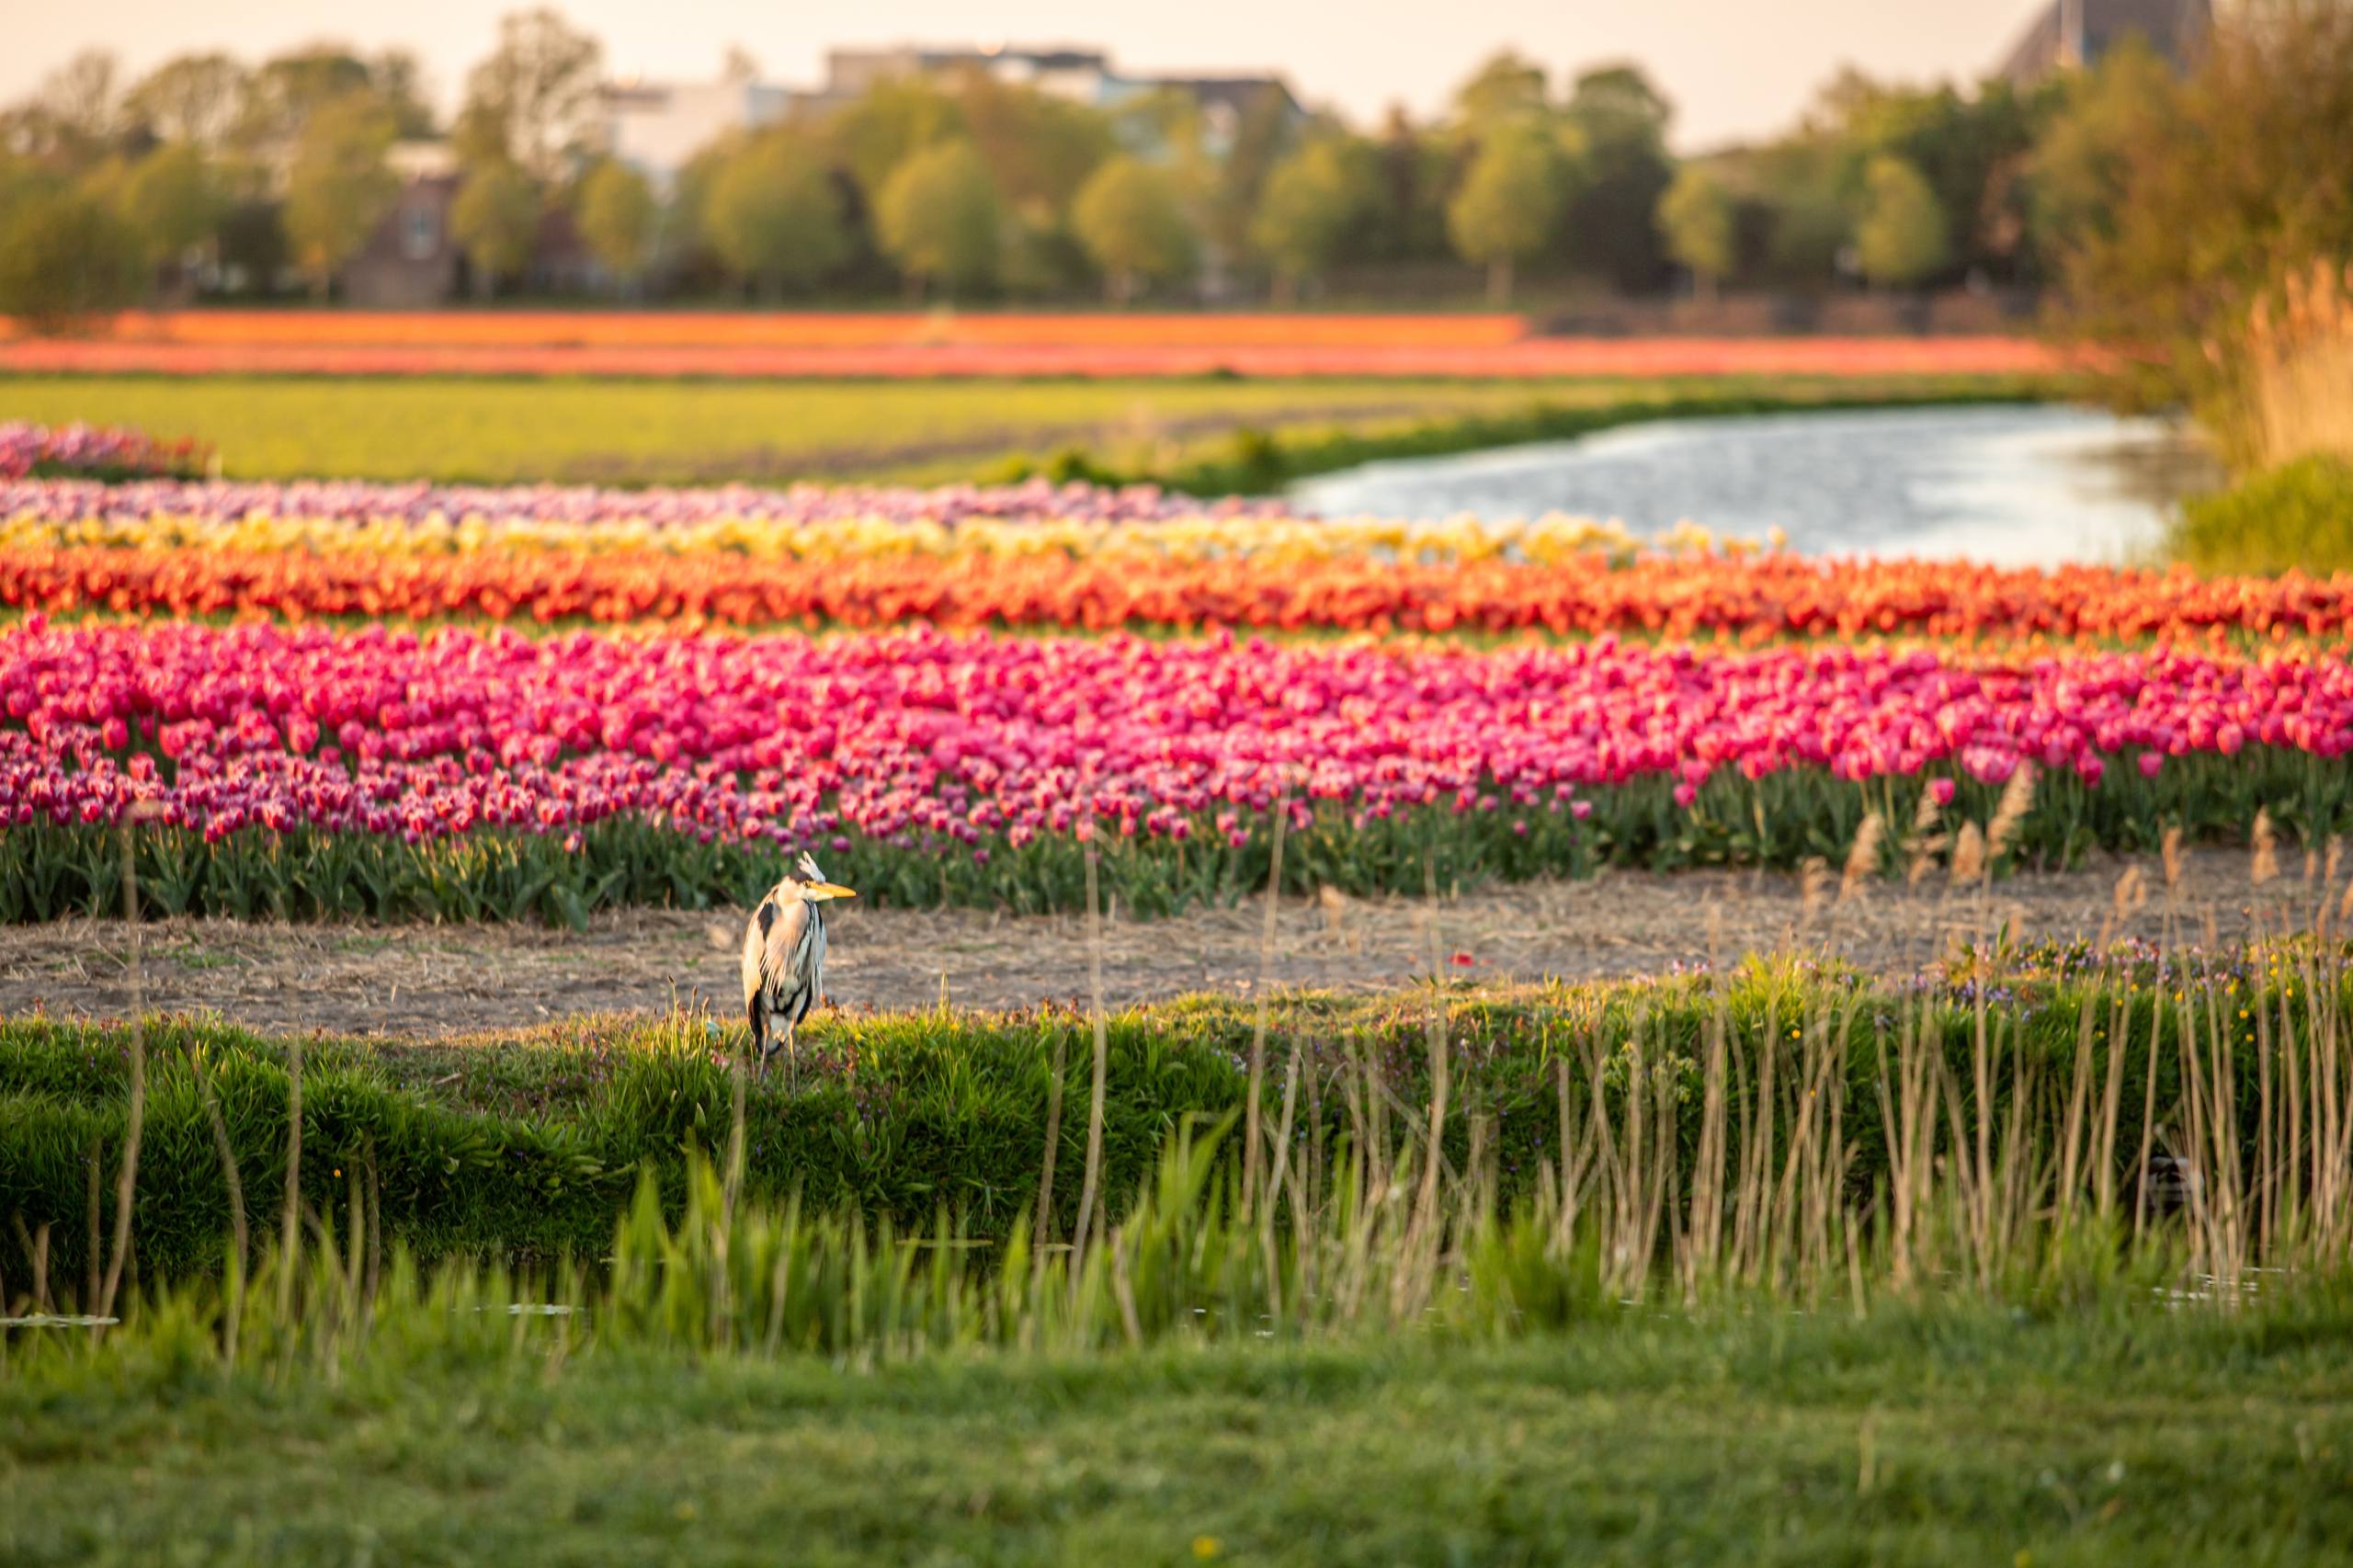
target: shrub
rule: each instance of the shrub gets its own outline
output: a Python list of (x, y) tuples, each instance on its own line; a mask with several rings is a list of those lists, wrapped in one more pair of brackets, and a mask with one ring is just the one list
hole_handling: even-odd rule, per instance
[(2316, 574), (2353, 569), (2353, 460), (2315, 453), (2262, 472), (2221, 493), (2189, 501), (2167, 540), (2172, 555), (2201, 570), (2215, 573), (2277, 573), (2295, 569)]

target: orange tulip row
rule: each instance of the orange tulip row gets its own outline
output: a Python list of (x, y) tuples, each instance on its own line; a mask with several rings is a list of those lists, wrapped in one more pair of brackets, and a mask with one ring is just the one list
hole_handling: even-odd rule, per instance
[(333, 553), (194, 548), (115, 548), (18, 544), (0, 549), (0, 602), (28, 611), (101, 610), (146, 616), (448, 618), (618, 623), (670, 620), (754, 626), (808, 620), (863, 628), (919, 620), (956, 628), (998, 625), (1086, 629), (1233, 627), (1290, 631), (1597, 634), (1607, 631), (1755, 642), (1808, 637), (2080, 642), (2342, 640), (2353, 633), (2353, 578), (2201, 578), (2187, 574), (2076, 567), (2046, 572), (1937, 562), (1820, 562), (1790, 555), (1641, 555), (1629, 562), (1593, 552), (1540, 563), (1494, 559), (1415, 562), (1359, 555), (1286, 561), (1275, 571), (1246, 554), (1203, 558), (948, 552), (764, 558), (722, 551)]

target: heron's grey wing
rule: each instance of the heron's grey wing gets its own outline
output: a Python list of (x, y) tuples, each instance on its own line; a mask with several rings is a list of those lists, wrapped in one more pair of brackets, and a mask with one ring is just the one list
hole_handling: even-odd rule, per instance
[(747, 922), (743, 948), (741, 967), (745, 998), (747, 1006), (756, 1001), (765, 988), (765, 968), (767, 936), (779, 915), (778, 907), (772, 898), (763, 900)]
[(775, 1010), (796, 1021), (807, 1009), (813, 977), (810, 973), (811, 950), (818, 931), (816, 912), (811, 904), (798, 897), (782, 901), (766, 931), (761, 965), (762, 984)]

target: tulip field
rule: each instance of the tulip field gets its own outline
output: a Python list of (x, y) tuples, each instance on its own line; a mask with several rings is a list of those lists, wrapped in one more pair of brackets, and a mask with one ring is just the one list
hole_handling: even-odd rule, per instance
[(1509, 314), (1072, 314), (1006, 312), (423, 312), (211, 311), (124, 314), (84, 337), (31, 336), (0, 318), (0, 372), (195, 376), (255, 373), (357, 376), (469, 375), (914, 379), (1026, 377), (1431, 377), (1513, 379), (1564, 377), (2033, 375), (2065, 369), (2070, 357), (2029, 338), (2002, 335), (1742, 337), (1670, 336), (1567, 337), (1542, 335), (1529, 319)]
[[(2015, 810), (1995, 855), (2051, 862), (2249, 825), (2313, 838), (2353, 822), (2353, 672), (2344, 660), (2353, 582), (1813, 560), (1699, 535), (1646, 542), (1587, 520), (1427, 527), (1287, 516), (1278, 505), (1074, 487), (635, 491), (40, 478), (28, 472), (0, 488), (0, 918), (41, 919), (119, 903), (118, 824), (133, 824), (146, 901), (162, 912), (565, 918), (610, 903), (740, 902), (802, 847), (882, 902), (1067, 909), (1079, 900), (1080, 843), (1103, 846), (1115, 895), (1142, 914), (1231, 896), (1264, 880), (1278, 812), (1290, 838), (1285, 881), (1361, 892), (1626, 864), (1769, 863), (1837, 855), (1870, 815), (1885, 870), (1940, 863), (2006, 792)], [(63, 446), (138, 452), (136, 437), (82, 432)]]

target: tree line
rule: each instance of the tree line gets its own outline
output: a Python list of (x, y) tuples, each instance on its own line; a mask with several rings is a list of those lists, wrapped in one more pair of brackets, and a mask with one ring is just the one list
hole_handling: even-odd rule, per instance
[[(597, 40), (546, 8), (508, 16), (449, 123), (437, 123), (410, 57), (313, 47), (249, 65), (220, 52), (183, 56), (126, 84), (108, 55), (83, 55), (0, 117), (0, 310), (70, 316), (199, 278), (259, 290), (295, 271), (321, 296), (383, 221), (401, 187), (387, 155), (402, 139), (446, 137), (461, 174), (449, 224), (482, 287), (521, 290), (546, 215), (562, 210), (619, 294), (771, 300), (871, 297), (1190, 300), (1208, 288), (1277, 301), (1458, 287), (1478, 267), (1492, 301), (1543, 291), (2057, 284), (2118, 316), (2138, 310), (2130, 284), (2219, 218), (2165, 183), (2215, 165), (2228, 145), (2282, 182), (2353, 165), (2343, 142), (2295, 145), (2290, 136), (2338, 134), (2328, 58), (2269, 61), (2282, 31), (2344, 16), (2334, 0), (2251, 0), (2186, 82), (2143, 46), (2035, 85), (1897, 85), (1842, 72), (1784, 136), (1681, 161), (1667, 150), (1672, 107), (1637, 67), (1608, 64), (1563, 79), (1509, 51), (1483, 64), (1428, 122), (1397, 111), (1369, 131), (1271, 94), (1221, 126), (1178, 90), (1098, 108), (972, 74), (886, 81), (848, 106), (722, 137), (660, 187), (601, 145), (603, 57)], [(2310, 110), (2298, 124), (2246, 59), (2309, 84)]]

